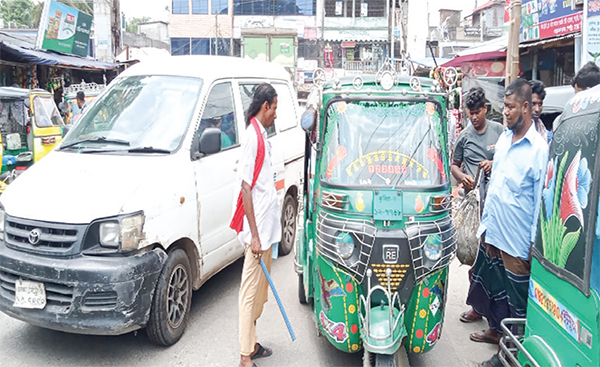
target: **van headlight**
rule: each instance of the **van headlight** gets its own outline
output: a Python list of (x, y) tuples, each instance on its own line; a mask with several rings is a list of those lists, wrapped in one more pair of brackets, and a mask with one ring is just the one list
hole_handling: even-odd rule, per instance
[(0, 205), (0, 233), (4, 233), (5, 227), (5, 212), (4, 208)]
[(429, 234), (424, 242), (423, 251), (428, 260), (435, 261), (439, 260), (442, 254), (443, 250), (443, 243), (442, 238), (440, 234)]
[(351, 257), (355, 249), (355, 245), (354, 240), (351, 234), (347, 232), (342, 232), (336, 237), (335, 241), (336, 249), (338, 253), (342, 259), (347, 260)]
[(108, 221), (100, 224), (99, 231), (99, 241), (101, 246), (112, 248), (119, 248), (123, 251), (136, 250), (140, 241), (143, 237), (142, 232), (145, 218), (142, 212), (131, 216), (123, 217), (118, 221)]

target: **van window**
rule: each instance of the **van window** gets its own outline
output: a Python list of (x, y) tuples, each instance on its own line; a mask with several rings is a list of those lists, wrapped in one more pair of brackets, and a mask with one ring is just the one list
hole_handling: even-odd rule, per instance
[(272, 84), (275, 89), (277, 93), (278, 104), (277, 111), (277, 118), (275, 121), (280, 131), (284, 131), (297, 126), (298, 121), (297, 120), (295, 112), (295, 108), (291, 93), (290, 92), (289, 86), (285, 84), (274, 83)]
[[(240, 94), (241, 96), (243, 109), (245, 113), (249, 107), (253, 97), (255, 90), (260, 83), (240, 83)], [(277, 130), (275, 128), (277, 121), (276, 119), (275, 122), (267, 129), (266, 129), (268, 137), (275, 135)], [(277, 113), (279, 113), (279, 96), (278, 99), (278, 106)]]
[(215, 85), (210, 92), (204, 110), (200, 124), (199, 133), (199, 137), (205, 129), (209, 127), (219, 128), (221, 131), (221, 145), (223, 149), (238, 144), (239, 142), (234, 110), (233, 92), (231, 83), (228, 82)]

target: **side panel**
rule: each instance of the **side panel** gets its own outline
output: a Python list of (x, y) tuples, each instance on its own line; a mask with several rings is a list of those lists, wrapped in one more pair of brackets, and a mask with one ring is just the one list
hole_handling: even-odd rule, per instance
[[(546, 271), (535, 257), (532, 261), (532, 278), (530, 282), (525, 339), (533, 335), (540, 337), (551, 347), (563, 366), (588, 366), (600, 364), (599, 353), (600, 347), (598, 322), (600, 302), (596, 292), (592, 291), (590, 297), (587, 297), (571, 284)], [(542, 366), (544, 361), (538, 361)]]
[(448, 278), (448, 267), (425, 277), (414, 290), (411, 298), (407, 306), (405, 316), (405, 325), (408, 335), (406, 345), (407, 351), (415, 353), (425, 353), (432, 349), (439, 339), (441, 334), (447, 296)]
[(314, 280), (314, 310), (321, 333), (338, 349), (347, 352), (356, 352), (362, 349), (362, 342), (360, 337), (359, 308), (359, 284), (350, 276), (333, 265), (321, 256), (317, 256), (315, 261)]

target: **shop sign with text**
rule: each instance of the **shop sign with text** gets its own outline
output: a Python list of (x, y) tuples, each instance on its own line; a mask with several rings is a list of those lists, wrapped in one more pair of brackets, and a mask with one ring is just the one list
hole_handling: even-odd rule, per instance
[(93, 17), (76, 9), (55, 1), (47, 1), (45, 5), (40, 24), (38, 35), (38, 48), (83, 56), (87, 56), (89, 43), (90, 33)]
[(520, 42), (526, 42), (541, 39), (545, 39), (582, 31), (583, 11), (579, 10), (573, 10), (571, 6), (571, 0), (542, 1), (536, 0), (523, 0), (521, 10), (521, 19)]

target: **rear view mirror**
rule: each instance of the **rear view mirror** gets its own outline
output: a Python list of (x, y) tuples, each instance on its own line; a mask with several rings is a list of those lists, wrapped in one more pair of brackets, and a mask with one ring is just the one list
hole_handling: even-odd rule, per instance
[(218, 128), (206, 128), (203, 132), (200, 138), (199, 145), (198, 149), (200, 153), (206, 155), (218, 153), (221, 149), (221, 130)]
[(306, 109), (301, 118), (301, 126), (304, 131), (309, 132), (313, 129), (316, 123), (317, 114), (316, 110), (312, 107), (310, 107)]

